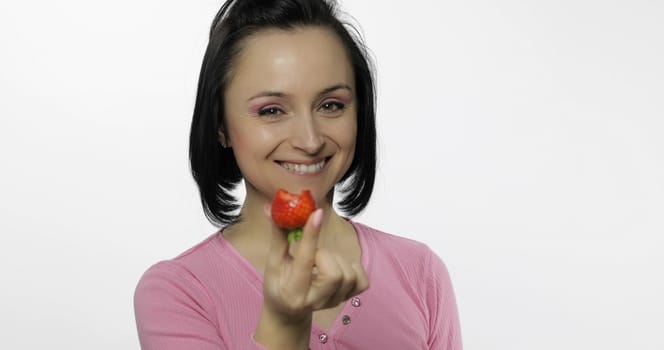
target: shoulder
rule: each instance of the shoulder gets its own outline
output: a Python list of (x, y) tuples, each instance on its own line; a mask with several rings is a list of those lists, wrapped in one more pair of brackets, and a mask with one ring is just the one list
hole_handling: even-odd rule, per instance
[(445, 265), (440, 257), (427, 245), (418, 241), (382, 231), (357, 222), (351, 222), (358, 233), (358, 237), (363, 247), (363, 253), (368, 269), (374, 272), (374, 276), (385, 275), (391, 275), (390, 271), (395, 274), (395, 278), (421, 286), (449, 280), (449, 274)]
[(435, 311), (435, 303), (440, 299), (453, 299), (453, 291), (448, 271), (444, 263), (434, 251), (424, 243), (411, 239), (402, 237), (354, 222), (360, 240), (363, 244), (363, 262), (366, 266), (372, 285), (382, 291), (389, 291), (391, 298), (396, 294), (402, 296), (401, 300), (412, 299), (415, 309), (419, 310), (425, 319), (430, 319)]
[(389, 257), (413, 262), (424, 263), (430, 260), (436, 255), (427, 245), (421, 242), (377, 229), (358, 222), (351, 222), (358, 233), (359, 239), (364, 242), (368, 249), (372, 250), (374, 254), (382, 255)]
[(147, 269), (138, 282), (134, 294), (134, 313), (140, 341), (143, 347), (154, 349), (164, 347), (167, 338), (170, 348), (190, 348), (184, 344), (191, 345), (193, 340), (214, 344), (219, 348), (223, 347), (223, 341), (218, 334), (218, 330), (223, 324), (218, 312), (218, 299), (211, 288), (210, 278), (215, 275), (216, 265), (220, 259), (214, 259), (212, 254), (220, 255), (215, 245), (215, 234), (202, 241), (172, 259), (160, 261)]
[(214, 249), (213, 245), (216, 234), (214, 234), (199, 243), (179, 254), (174, 258), (160, 261), (149, 267), (142, 275), (138, 283), (137, 292), (149, 287), (154, 287), (155, 284), (168, 284), (172, 286), (175, 283), (189, 283), (197, 275), (205, 272), (206, 257), (210, 255)]
[(205, 289), (202, 282), (207, 274), (211, 274), (215, 270), (213, 262), (219, 260), (211, 258), (219, 253), (221, 247), (217, 246), (217, 232), (204, 240), (171, 259), (159, 261), (148, 268), (143, 274), (138, 282), (135, 293), (135, 298), (139, 298), (144, 295), (151, 296), (172, 292), (183, 292), (199, 294), (199, 296), (205, 298)]

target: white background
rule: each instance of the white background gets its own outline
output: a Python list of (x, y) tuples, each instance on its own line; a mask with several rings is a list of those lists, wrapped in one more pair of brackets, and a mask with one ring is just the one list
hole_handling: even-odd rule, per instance
[[(343, 7), (358, 20), (377, 63), (379, 94), (378, 117), (380, 161), (375, 194), (369, 209), (356, 219), (386, 231), (427, 242), (446, 262), (456, 289), (465, 349), (664, 349), (664, 305), (664, 254), (664, 4), (657, 1), (515, 1), (386, 1), (346, 0)], [(3, 1), (0, 6), (0, 337), (3, 349), (138, 349), (132, 302), (133, 289), (144, 270), (159, 260), (170, 258), (213, 233), (214, 228), (205, 221), (187, 162), (188, 133), (198, 73), (210, 23), (219, 6), (219, 1), (64, 1)]]

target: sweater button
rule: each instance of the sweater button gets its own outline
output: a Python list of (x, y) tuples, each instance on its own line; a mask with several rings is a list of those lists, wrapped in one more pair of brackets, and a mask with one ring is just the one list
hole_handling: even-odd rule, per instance
[(359, 297), (353, 297), (351, 301), (351, 305), (354, 307), (359, 307), (361, 305), (361, 301)]
[(323, 333), (322, 333), (319, 335), (319, 339), (320, 343), (324, 343), (323, 344), (327, 342), (328, 338), (327, 334)]
[(350, 316), (346, 315), (344, 315), (342, 319), (342, 323), (345, 325), (347, 325), (351, 323), (351, 319)]

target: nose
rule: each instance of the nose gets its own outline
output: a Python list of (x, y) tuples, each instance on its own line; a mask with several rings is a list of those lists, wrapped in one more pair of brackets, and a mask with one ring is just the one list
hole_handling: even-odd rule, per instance
[(293, 131), (291, 139), (291, 143), (294, 148), (299, 149), (310, 155), (315, 155), (322, 151), (325, 145), (325, 140), (319, 129), (319, 126), (314, 116), (310, 115), (301, 115), (301, 117), (293, 119)]

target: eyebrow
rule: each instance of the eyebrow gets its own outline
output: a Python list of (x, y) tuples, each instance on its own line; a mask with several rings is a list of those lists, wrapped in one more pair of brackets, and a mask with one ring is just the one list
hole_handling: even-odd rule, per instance
[[(249, 98), (247, 101), (250, 101), (256, 98), (263, 97), (283, 97), (287, 95), (285, 93), (277, 91), (271, 91), (263, 91)], [(351, 92), (353, 91), (350, 86), (346, 84), (341, 83), (329, 87), (322, 90), (318, 95), (318, 97), (339, 89), (345, 89)]]

